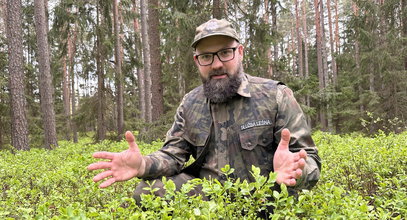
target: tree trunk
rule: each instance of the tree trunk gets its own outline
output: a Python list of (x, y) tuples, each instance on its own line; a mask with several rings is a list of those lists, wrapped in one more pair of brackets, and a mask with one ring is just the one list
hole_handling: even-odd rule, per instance
[[(277, 1), (272, 1), (270, 10), (271, 8), (272, 25), (272, 34), (275, 35), (276, 35), (278, 30), (277, 21)], [(273, 58), (274, 64), (272, 61), (271, 70), (270, 69), (269, 72), (270, 76), (277, 75), (279, 75), (279, 71), (276, 64), (275, 64), (278, 59), (279, 54), (278, 49), (279, 51), (278, 44), (274, 44), (273, 51)]]
[(291, 53), (292, 61), (292, 72), (296, 74), (298, 73), (297, 56), (294, 55), (296, 51), (295, 32), (294, 22), (292, 19), (291, 32), (291, 44), (289, 52), (290, 55)]
[[(183, 71), (178, 71), (178, 89), (180, 100), (181, 101), (186, 92), (185, 89), (185, 80)], [(179, 57), (181, 56), (181, 51), (179, 50), (176, 51), (176, 56)], [(177, 37), (177, 42), (180, 42), (181, 40), (181, 35), (178, 34)], [(177, 29), (179, 29), (179, 21), (177, 18), (176, 23)]]
[[(296, 26), (296, 32), (298, 57), (297, 59), (298, 61), (298, 72), (301, 79), (303, 79), (304, 75), (303, 55), (302, 42), (302, 38), (300, 30), (300, 19), (298, 7), (298, 0), (295, 0), (294, 2), (295, 6)], [(303, 101), (302, 103), (304, 103)]]
[[(403, 35), (405, 39), (407, 38), (407, 0), (401, 0), (402, 19), (402, 23), (401, 26), (403, 31), (402, 32)], [(407, 54), (404, 54), (404, 69), (407, 70)], [(404, 41), (404, 48), (407, 48), (407, 40), (405, 40)]]
[(52, 83), (52, 76), (50, 72), (50, 60), (49, 47), (47, 33), (47, 29), (46, 25), (47, 23), (45, 15), (46, 14), (43, 0), (35, 0), (34, 3), (35, 29), (36, 29), (37, 47), (38, 51), (37, 53), (39, 66), (40, 76), (40, 84), (39, 88), (40, 92), (40, 98), (42, 115), (45, 137), (45, 147), (48, 149), (58, 146), (56, 134), (55, 116), (54, 107), (53, 95), (54, 93)]
[[(319, 84), (319, 88), (321, 92), (325, 87), (325, 83), (323, 67), (323, 57), (322, 48), (321, 17), (319, 7), (320, 1), (318, 0), (314, 0), (315, 19), (316, 35), (317, 55), (318, 74)], [(324, 110), (325, 106), (321, 105), (320, 107), (319, 114), (320, 121), (322, 130), (325, 131), (327, 130), (325, 111)]]
[(23, 69), (24, 65), (23, 54), (23, 41), (22, 18), (22, 9), (21, 0), (7, 0), (7, 15), (6, 28), (8, 45), (9, 71), (8, 69), (9, 75), (10, 100), (11, 106), (11, 133), (12, 145), (19, 150), (29, 150), (28, 125), (26, 115), (26, 101), (24, 91), (24, 73)]
[(328, 59), (326, 45), (325, 24), (324, 19), (325, 18), (324, 13), (324, 2), (322, 1), (321, 0), (319, 5), (320, 7), (320, 12), (319, 10), (320, 16), (320, 20), (321, 24), (320, 29), (321, 27), (321, 44), (322, 58), (323, 66), (324, 84), (324, 88), (328, 87), (329, 83), (328, 66), (327, 57)]
[(145, 90), (146, 96), (145, 94), (146, 102), (146, 117), (145, 121), (151, 123), (152, 121), (152, 107), (151, 80), (151, 70), (150, 55), (149, 57), (150, 51), (149, 44), (148, 27), (147, 20), (148, 16), (147, 11), (147, 7), (146, 0), (140, 0), (141, 11), (142, 31), (143, 56), (144, 67), (145, 81), (146, 86)]
[[(64, 112), (65, 120), (65, 130), (66, 128), (65, 136), (66, 140), (70, 140), (70, 136), (71, 130), (70, 132), (71, 127), (70, 118), (70, 86), (69, 88), (70, 77), (67, 65), (67, 57), (65, 54), (62, 61), (63, 63), (63, 83), (62, 81), (63, 99)], [(68, 42), (69, 40), (69, 34), (68, 36)]]
[(223, 11), (222, 7), (221, 0), (213, 0), (213, 9), (212, 14), (213, 18), (220, 19), (222, 19), (223, 15), (222, 16)]
[(0, 0), (0, 22), (1, 20), (0, 25), (0, 33), (3, 34), (4, 34), (6, 29), (5, 25), (6, 27), (7, 14), (6, 9), (7, 11), (6, 7), (6, 3), (5, 1), (7, 0)]
[(158, 12), (159, 2), (158, 0), (149, 0), (148, 19), (149, 42), (150, 48), (151, 75), (151, 92), (152, 96), (151, 100), (152, 106), (152, 121), (158, 120), (164, 113), (164, 106), (162, 80), (161, 65), (160, 42), (159, 21), (159, 16)]
[[(355, 45), (355, 56), (356, 70), (356, 74), (360, 75), (360, 77), (363, 77), (360, 66), (361, 61), (360, 60), (360, 48), (359, 41), (356, 39), (354, 43)], [(363, 92), (363, 88), (362, 87), (361, 82), (359, 82), (358, 85), (359, 101), (361, 101), (361, 96)], [(354, 11), (354, 16), (358, 17), (358, 8), (355, 3), (352, 3), (353, 13)], [(360, 115), (364, 114), (365, 110), (365, 107), (363, 102), (360, 102), (359, 111), (360, 111)]]
[(71, 81), (71, 126), (72, 136), (74, 143), (78, 142), (76, 123), (74, 119), (75, 113), (75, 108), (76, 103), (75, 98), (75, 83), (74, 62), (74, 56), (76, 52), (77, 26), (76, 22), (75, 24), (71, 36), (70, 38), (69, 36), (68, 47), (69, 66), (69, 70)]
[[(144, 72), (138, 65), (137, 67), (137, 73), (138, 87), (140, 115), (142, 121), (145, 122), (146, 116), (146, 101), (145, 94), (146, 96), (145, 89), (145, 79)], [(135, 52), (137, 61), (142, 59), (141, 53), (142, 47), (140, 39), (141, 33), (139, 24), (137, 18), (134, 18), (133, 25), (134, 23), (135, 36), (135, 40), (136, 44), (135, 48), (136, 52)], [(134, 0), (134, 6), (133, 10), (136, 15), (136, 0)]]
[(116, 78), (115, 76), (116, 83), (117, 115), (117, 124), (118, 140), (122, 139), (122, 138), (124, 131), (124, 127), (123, 104), (123, 79), (121, 67), (122, 60), (121, 55), (121, 42), (119, 34), (120, 34), (120, 28), (118, 10), (118, 4), (117, 0), (114, 0), (113, 3), (114, 30), (115, 46), (115, 66)]
[[(272, 65), (273, 61), (271, 45), (267, 45), (267, 49), (266, 54), (268, 64), (267, 74), (270, 77), (272, 77), (273, 73), (273, 69)], [(264, 2), (264, 9), (265, 11), (263, 15), (263, 20), (266, 25), (269, 25), (270, 21), (269, 20), (270, 17), (269, 2), (270, 1), (266, 0)]]
[(330, 0), (327, 0), (328, 18), (329, 31), (330, 47), (330, 52), (332, 59), (332, 80), (334, 85), (338, 84), (337, 83), (337, 71), (335, 54), (335, 50), (334, 46), (335, 40), (333, 36), (332, 19), (331, 8), (331, 4)]
[[(96, 136), (97, 141), (101, 141), (105, 139), (106, 137), (105, 114), (105, 96), (104, 73), (104, 62), (102, 58), (103, 51), (102, 46), (103, 36), (100, 30), (97, 32), (96, 39), (96, 69), (98, 80), (98, 104), (97, 115), (98, 113), (97, 120), (97, 138)], [(97, 3), (96, 17), (97, 27), (100, 27), (100, 22), (101, 18), (100, 13), (99, 3)]]
[[(305, 0), (303, 0), (302, 9), (302, 13), (303, 19), (302, 17), (303, 24), (304, 52), (304, 62), (305, 74), (305, 78), (308, 79), (309, 77), (309, 71), (308, 52), (308, 37), (307, 18), (307, 12), (306, 7), (307, 1)], [(306, 106), (311, 107), (310, 100), (310, 96), (308, 93), (306, 96)], [(311, 119), (309, 115), (307, 115), (307, 120), (308, 124), (310, 127), (312, 126), (311, 121)]]
[(75, 117), (74, 119), (76, 112), (76, 102), (75, 85), (75, 75), (73, 71), (71, 73), (71, 117), (72, 121), (71, 122), (71, 126), (73, 138), (73, 142), (77, 144), (78, 140), (76, 124)]
[[(339, 32), (339, 24), (338, 7), (338, 0), (335, 0), (335, 53), (338, 54), (339, 54), (340, 50)], [(338, 70), (338, 67), (337, 68)]]
[[(323, 65), (324, 83), (324, 87), (326, 88), (328, 87), (330, 82), (329, 83), (328, 63), (328, 58), (326, 44), (325, 26), (324, 17), (325, 19), (324, 12), (324, 5), (323, 1), (320, 1), (321, 30), (321, 39), (322, 39), (321, 43), (322, 51)], [(328, 101), (325, 107), (326, 117), (326, 122), (325, 120), (327, 130), (331, 132), (333, 132), (332, 119), (332, 114), (329, 103)], [(326, 93), (324, 95), (326, 98)]]

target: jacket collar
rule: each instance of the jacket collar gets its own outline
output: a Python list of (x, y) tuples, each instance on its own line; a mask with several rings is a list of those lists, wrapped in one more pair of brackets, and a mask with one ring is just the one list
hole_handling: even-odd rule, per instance
[(245, 97), (251, 97), (250, 90), (250, 84), (247, 78), (247, 76), (244, 72), (241, 77), (242, 81), (240, 86), (239, 87), (237, 93), (242, 96)]

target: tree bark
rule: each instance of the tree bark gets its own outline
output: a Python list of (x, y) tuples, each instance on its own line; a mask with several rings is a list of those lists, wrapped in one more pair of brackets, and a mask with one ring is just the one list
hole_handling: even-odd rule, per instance
[[(320, 5), (320, 1), (318, 0), (314, 0), (315, 19), (316, 35), (317, 55), (318, 74), (319, 84), (319, 88), (321, 92), (325, 87), (325, 83), (323, 67), (323, 59), (322, 46), (321, 19), (320, 10), (319, 12)], [(321, 105), (319, 112), (319, 117), (321, 125), (323, 131), (327, 131), (326, 118), (324, 109), (325, 105)]]
[(340, 50), (339, 32), (339, 24), (338, 7), (338, 0), (335, 0), (335, 53), (338, 54), (339, 54)]
[(124, 131), (124, 126), (123, 103), (123, 79), (121, 67), (122, 60), (121, 55), (121, 40), (119, 35), (120, 33), (120, 28), (118, 10), (118, 4), (117, 0), (114, 0), (113, 3), (114, 30), (115, 46), (115, 66), (116, 78), (115, 76), (116, 83), (117, 115), (117, 124), (118, 140), (122, 139), (122, 138)]
[[(272, 65), (273, 61), (271, 45), (267, 45), (267, 49), (266, 54), (268, 64), (267, 75), (270, 77), (272, 77), (273, 73), (273, 69)], [(263, 20), (266, 25), (269, 25), (270, 21), (270, 15), (269, 2), (270, 1), (266, 0), (264, 2), (264, 9), (265, 11), (263, 15)]]
[(223, 15), (223, 11), (222, 7), (221, 0), (213, 0), (213, 9), (212, 14), (213, 18), (220, 19), (222, 19)]
[[(329, 85), (328, 61), (328, 57), (326, 45), (325, 28), (325, 24), (324, 5), (324, 1), (320, 1), (319, 7), (320, 6), (321, 26), (321, 42), (322, 56), (322, 60), (324, 76), (324, 88), (327, 88)], [(332, 122), (332, 113), (329, 106), (329, 103), (326, 103), (325, 108), (326, 117), (325, 124), (327, 130), (331, 132), (333, 131)], [(324, 97), (326, 97), (326, 93), (325, 92)]]
[(335, 41), (333, 33), (332, 23), (331, 4), (330, 0), (327, 0), (328, 18), (329, 31), (330, 47), (330, 52), (332, 59), (332, 81), (335, 86), (337, 83), (337, 71), (335, 54), (335, 50), (334, 45)]
[[(325, 26), (324, 17), (325, 19), (324, 12), (324, 1), (320, 1), (321, 30), (321, 39), (322, 39), (321, 43), (322, 51), (323, 64), (324, 84), (326, 89), (328, 87), (330, 82), (329, 83), (328, 63), (328, 58), (326, 44)], [(327, 130), (331, 132), (333, 132), (332, 118), (332, 113), (329, 104), (329, 102), (327, 102), (325, 107), (326, 117), (326, 122), (325, 120)], [(326, 93), (324, 95), (326, 98)]]
[[(358, 39), (355, 39), (354, 46), (355, 44), (355, 58), (356, 70), (356, 74), (360, 75), (360, 77), (363, 77), (360, 66), (361, 61), (360, 60), (360, 47)], [(354, 15), (354, 16), (358, 16), (359, 14), (358, 10), (359, 10), (355, 3), (352, 3), (352, 7)], [(365, 110), (365, 106), (364, 106), (363, 102), (360, 102), (359, 111), (360, 111), (360, 115), (364, 114)], [(359, 81), (358, 85), (359, 101), (363, 91), (363, 89), (361, 84)]]
[[(178, 71), (178, 91), (179, 93), (180, 101), (182, 100), (184, 96), (186, 91), (185, 90), (185, 79), (183, 71)], [(178, 57), (182, 56), (181, 55), (181, 50), (177, 50), (175, 55)], [(177, 36), (177, 42), (180, 42), (182, 37), (179, 33)], [(176, 23), (177, 29), (179, 29), (179, 21), (177, 18)]]
[(295, 28), (294, 22), (295, 21), (291, 20), (292, 24), (291, 22), (291, 44), (289, 52), (290, 55), (291, 53), (292, 61), (292, 72), (297, 74), (298, 73), (297, 56), (294, 55), (297, 50), (297, 46), (295, 40), (296, 39)]
[(45, 146), (48, 150), (58, 146), (56, 134), (55, 116), (54, 107), (53, 95), (54, 93), (52, 83), (52, 76), (50, 72), (50, 59), (47, 28), (47, 24), (44, 0), (34, 0), (34, 6), (35, 26), (37, 38), (37, 46), (38, 50), (37, 54), (38, 58), (40, 75), (40, 88), (39, 86), (40, 94), (40, 98), (42, 115), (45, 137)]
[(71, 80), (71, 117), (70, 115), (71, 121), (71, 126), (72, 136), (74, 143), (78, 143), (78, 138), (76, 124), (74, 117), (75, 115), (76, 102), (75, 99), (75, 83), (74, 62), (74, 56), (76, 52), (77, 26), (75, 22), (74, 28), (72, 32), (71, 37), (69, 37), (68, 46), (69, 67), (69, 72)]
[[(309, 77), (309, 70), (308, 51), (308, 36), (307, 17), (307, 11), (306, 7), (307, 1), (305, 0), (303, 0), (302, 9), (302, 15), (303, 29), (304, 49), (304, 60), (305, 78), (308, 79)], [(308, 93), (306, 96), (306, 106), (311, 107), (310, 100), (310, 96)], [(311, 119), (309, 115), (307, 115), (307, 120), (308, 124), (310, 127), (312, 126), (311, 121)]]
[[(402, 19), (402, 23), (401, 26), (403, 31), (402, 32), (403, 35), (405, 39), (407, 38), (407, 0), (401, 0)], [(407, 70), (407, 56), (405, 53), (404, 56), (404, 69)], [(404, 46), (406, 49), (407, 45), (407, 40), (405, 40), (404, 41)]]
[(145, 87), (146, 108), (146, 117), (145, 121), (151, 123), (152, 121), (152, 107), (151, 80), (151, 67), (150, 58), (149, 54), (150, 54), (148, 30), (147, 17), (148, 19), (146, 0), (140, 0), (141, 11), (142, 31), (143, 56), (144, 67), (145, 81), (146, 89)]
[[(145, 89), (145, 79), (144, 72), (138, 65), (137, 68), (137, 79), (138, 85), (139, 103), (140, 117), (143, 122), (145, 122), (146, 116), (146, 101), (145, 94), (146, 96)], [(141, 55), (142, 46), (140, 38), (141, 35), (140, 26), (137, 18), (134, 18), (133, 25), (134, 23), (135, 36), (135, 40), (136, 44), (135, 49), (136, 59), (137, 59), (141, 60), (142, 56)], [(137, 0), (134, 0), (134, 6), (133, 10), (136, 15), (136, 6)]]
[(151, 100), (152, 106), (152, 121), (158, 120), (164, 113), (164, 106), (162, 80), (161, 63), (160, 44), (159, 19), (159, 15), (158, 11), (159, 5), (159, 0), (149, 0), (148, 17), (148, 23), (149, 39), (150, 51), (151, 73), (151, 92), (152, 96)]
[(97, 120), (97, 138), (96, 136), (97, 141), (101, 141), (105, 139), (106, 138), (105, 115), (105, 96), (104, 73), (104, 62), (102, 58), (103, 54), (102, 43), (103, 39), (102, 34), (100, 28), (100, 22), (101, 18), (100, 13), (99, 3), (97, 3), (96, 18), (97, 26), (99, 29), (97, 32), (96, 39), (96, 69), (98, 80), (98, 104), (97, 115), (98, 113)]
[(296, 26), (296, 32), (298, 57), (297, 59), (298, 61), (298, 72), (301, 79), (303, 79), (304, 75), (304, 69), (303, 58), (302, 39), (300, 28), (300, 24), (301, 20), (299, 15), (298, 4), (298, 0), (295, 0), (294, 2), (295, 6)]
[[(272, 34), (275, 36), (278, 30), (277, 21), (277, 1), (273, 1), (272, 0), (270, 9), (272, 20)], [(279, 51), (278, 44), (274, 44), (273, 49), (273, 60), (271, 65), (271, 69), (269, 69), (269, 71), (270, 77), (274, 75), (279, 75), (279, 71), (275, 64), (279, 57)]]
[(320, 12), (319, 10), (320, 15), (320, 19), (321, 25), (320, 24), (321, 32), (321, 46), (323, 67), (324, 83), (324, 88), (328, 87), (329, 83), (328, 66), (327, 57), (328, 59), (327, 53), (326, 44), (325, 25), (324, 17), (325, 19), (324, 12), (324, 1), (320, 1), (319, 7), (320, 5)]
[(10, 98), (11, 108), (11, 133), (12, 145), (19, 150), (29, 150), (28, 126), (26, 114), (26, 101), (24, 93), (24, 73), (23, 68), (24, 64), (23, 57), (23, 41), (22, 18), (22, 7), (21, 0), (7, 0), (7, 19), (6, 23), (8, 46), (9, 69), (8, 71), (10, 75), (9, 78)]
[(4, 26), (6, 26), (7, 12), (5, 0), (0, 0), (0, 22), (1, 20), (0, 25), (0, 32), (1, 34), (5, 34), (6, 27)]
[[(71, 127), (70, 118), (70, 86), (69, 88), (70, 77), (67, 64), (67, 57), (66, 55), (62, 58), (63, 66), (63, 80), (62, 84), (63, 94), (63, 104), (64, 108), (65, 124), (66, 133), (65, 131), (65, 138), (66, 140), (70, 140), (70, 136), (71, 130), (70, 132)], [(69, 39), (69, 34), (68, 37)]]

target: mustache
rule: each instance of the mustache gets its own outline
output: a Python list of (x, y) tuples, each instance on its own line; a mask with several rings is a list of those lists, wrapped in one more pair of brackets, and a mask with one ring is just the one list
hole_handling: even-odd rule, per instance
[(227, 71), (223, 70), (211, 70), (213, 71), (209, 72), (209, 77), (217, 76), (226, 74), (227, 76), (231, 76), (230, 75)]

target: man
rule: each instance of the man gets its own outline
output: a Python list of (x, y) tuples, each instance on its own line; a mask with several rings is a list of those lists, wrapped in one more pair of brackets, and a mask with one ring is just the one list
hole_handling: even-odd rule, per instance
[[(194, 89), (185, 96), (177, 111), (174, 124), (167, 134), (163, 149), (146, 156), (142, 156), (131, 132), (126, 132), (125, 136), (129, 144), (129, 149), (120, 153), (98, 152), (92, 155), (96, 158), (107, 159), (87, 166), (89, 170), (105, 169), (92, 179), (96, 182), (107, 178), (99, 187), (107, 187), (115, 182), (128, 180), (137, 177), (147, 180), (156, 180), (154, 186), (159, 188), (155, 195), (161, 196), (165, 193), (161, 179), (162, 175), (172, 179), (179, 190), (183, 183), (194, 178), (216, 178), (222, 181), (226, 178), (219, 170), (228, 164), (235, 170), (231, 177), (255, 181), (250, 174), (252, 165), (260, 168), (263, 175), (267, 175), (271, 172), (277, 172), (277, 184), (285, 184), (295, 189), (311, 188), (319, 179), (321, 164), (303, 113), (289, 88), (276, 81), (251, 76), (243, 72), (242, 65), (244, 48), (231, 24), (225, 20), (212, 19), (198, 27), (192, 47), (194, 48), (194, 60), (199, 70), (203, 85)], [(143, 189), (147, 184), (143, 181), (136, 188), (134, 198), (139, 202), (141, 193), (147, 193)], [(191, 155), (196, 159), (192, 165), (183, 168)], [(198, 188), (193, 193), (200, 193)]]

